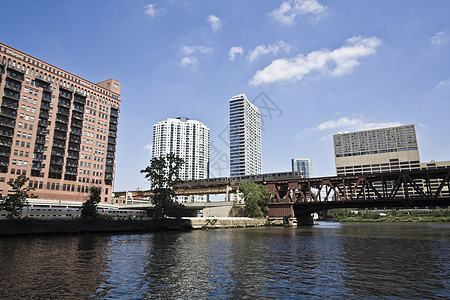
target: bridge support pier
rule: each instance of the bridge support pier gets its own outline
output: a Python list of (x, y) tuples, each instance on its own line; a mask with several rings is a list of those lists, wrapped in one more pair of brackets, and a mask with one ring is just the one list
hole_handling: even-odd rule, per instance
[(297, 226), (313, 226), (314, 224), (313, 216), (311, 214), (307, 214), (303, 215), (303, 214), (296, 217), (297, 219)]

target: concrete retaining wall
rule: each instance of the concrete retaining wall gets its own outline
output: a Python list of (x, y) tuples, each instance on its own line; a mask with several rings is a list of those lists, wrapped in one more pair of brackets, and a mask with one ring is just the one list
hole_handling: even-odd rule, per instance
[(209, 228), (213, 229), (224, 228), (235, 228), (256, 227), (260, 227), (265, 225), (267, 219), (257, 219), (241, 217), (235, 218), (225, 218), (221, 217), (211, 218), (207, 218), (183, 218), (183, 227), (187, 228), (198, 229), (204, 229)]

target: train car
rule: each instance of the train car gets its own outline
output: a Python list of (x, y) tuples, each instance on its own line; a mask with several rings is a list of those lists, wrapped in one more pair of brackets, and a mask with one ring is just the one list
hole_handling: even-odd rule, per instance
[(303, 178), (302, 172), (284, 172), (280, 173), (274, 173), (264, 174), (264, 180), (265, 182), (270, 181), (277, 180), (275, 181), (282, 180), (299, 179)]

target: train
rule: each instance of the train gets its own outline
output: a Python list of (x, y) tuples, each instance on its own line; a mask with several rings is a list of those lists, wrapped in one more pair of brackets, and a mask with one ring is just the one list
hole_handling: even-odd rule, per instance
[(191, 180), (187, 180), (177, 183), (173, 188), (191, 188), (200, 186), (204, 187), (220, 185), (229, 185), (236, 186), (241, 185), (242, 182), (247, 181), (258, 183), (264, 183), (270, 181), (279, 181), (295, 179), (303, 179), (303, 173), (299, 171), (297, 172), (290, 172), (272, 173), (253, 175), (237, 176), (227, 177), (211, 178)]

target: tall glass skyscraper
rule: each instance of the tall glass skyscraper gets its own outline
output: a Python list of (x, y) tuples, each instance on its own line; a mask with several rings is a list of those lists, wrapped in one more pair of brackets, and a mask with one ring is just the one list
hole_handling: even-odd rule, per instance
[[(180, 178), (184, 180), (201, 179), (208, 178), (209, 166), (209, 155), (210, 129), (201, 122), (182, 117), (175, 118), (171, 118), (161, 121), (153, 125), (153, 136), (152, 157), (163, 157), (170, 153), (172, 153), (183, 159), (184, 163), (180, 171)], [(207, 201), (207, 196), (194, 196), (192, 200), (187, 197), (177, 197), (177, 200), (182, 202), (191, 201), (197, 202), (200, 201)]]
[(257, 107), (248, 100), (244, 93), (231, 98), (229, 101), (230, 107), (230, 176), (236, 176), (260, 174), (262, 167), (262, 152), (261, 129), (261, 115)]
[(291, 160), (292, 170), (294, 172), (303, 172), (303, 178), (311, 178), (312, 176), (312, 168), (311, 159), (293, 159)]

